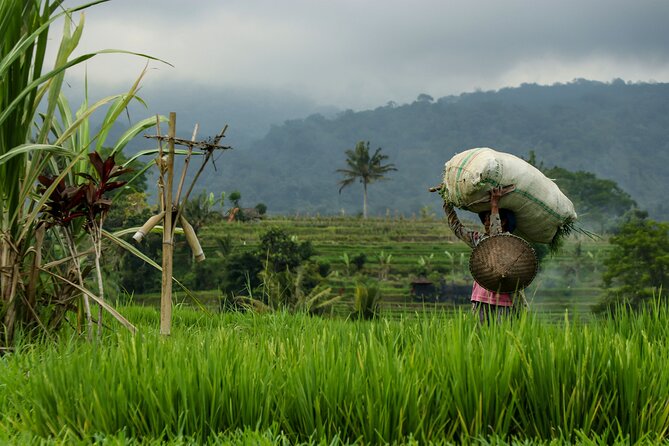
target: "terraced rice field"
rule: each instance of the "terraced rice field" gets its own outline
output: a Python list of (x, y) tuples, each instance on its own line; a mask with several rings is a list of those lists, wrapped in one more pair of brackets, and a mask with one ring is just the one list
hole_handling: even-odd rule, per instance
[[(468, 268), (470, 249), (453, 235), (444, 219), (436, 218), (371, 218), (366, 220), (348, 217), (274, 217), (251, 223), (221, 223), (204, 228), (201, 236), (204, 249), (210, 259), (216, 259), (217, 239), (228, 239), (235, 250), (251, 250), (257, 247), (261, 235), (271, 228), (279, 228), (299, 241), (311, 241), (316, 254), (312, 259), (330, 265), (331, 273), (327, 280), (333, 291), (345, 297), (339, 304), (339, 311), (348, 305), (355, 282), (363, 278), (380, 278), (382, 270), (380, 255), (392, 256), (383, 279), (378, 281), (383, 296), (382, 309), (388, 312), (410, 312), (436, 308), (444, 309), (460, 305), (467, 297), (441, 294), (435, 303), (433, 299), (421, 300), (411, 296), (411, 282), (419, 275), (421, 258), (427, 264), (428, 278), (436, 284), (459, 287), (466, 294), (472, 280)], [(544, 314), (561, 316), (565, 311), (586, 315), (601, 293), (601, 262), (609, 247), (604, 239), (594, 240), (580, 235), (569, 237), (557, 253), (544, 258), (540, 272), (526, 292), (531, 309)], [(367, 259), (359, 272), (352, 264), (347, 268), (344, 257), (352, 258), (362, 254)], [(198, 294), (206, 300), (219, 295), (216, 290), (200, 290)], [(188, 255), (186, 247), (176, 250), (178, 256)], [(182, 257), (176, 264), (187, 264), (186, 258)]]

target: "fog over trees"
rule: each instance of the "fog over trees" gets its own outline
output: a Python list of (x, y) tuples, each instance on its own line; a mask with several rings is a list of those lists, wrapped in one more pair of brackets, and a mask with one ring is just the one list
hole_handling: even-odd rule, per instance
[(546, 86), (529, 84), (497, 91), (482, 91), (438, 98), (420, 92), (413, 103), (397, 104), (391, 101), (375, 109), (362, 111), (325, 109), (295, 97), (284, 98), (277, 94), (257, 94), (238, 92), (231, 101), (203, 91), (189, 92), (190, 98), (179, 113), (180, 133), (189, 134), (195, 121), (200, 123), (201, 134), (216, 133), (224, 123), (231, 123), (225, 141), (235, 148), (223, 154), (201, 183), (201, 187), (213, 192), (240, 190), (249, 202), (266, 203), (270, 214), (287, 213), (356, 214), (360, 212), (359, 190), (348, 189), (339, 194), (337, 168), (345, 163), (344, 151), (362, 140), (375, 142), (398, 169), (391, 180), (369, 190), (370, 216), (403, 213), (408, 216), (428, 206), (439, 212), (439, 198), (427, 192), (427, 188), (439, 183), (444, 163), (456, 153), (470, 148), (486, 146), (527, 158), (532, 150), (547, 169), (556, 166), (572, 171), (590, 172), (600, 179), (611, 180), (654, 218), (669, 219), (669, 206), (663, 196), (669, 185), (665, 166), (669, 165), (669, 140), (665, 137), (669, 123), (669, 84), (627, 83), (619, 80), (608, 83), (583, 80)]

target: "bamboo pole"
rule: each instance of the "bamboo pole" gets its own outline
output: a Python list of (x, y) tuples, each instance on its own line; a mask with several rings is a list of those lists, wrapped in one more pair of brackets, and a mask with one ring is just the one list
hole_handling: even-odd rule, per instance
[(183, 230), (189, 246), (191, 248), (194, 259), (198, 262), (205, 260), (205, 256), (193, 227), (186, 219), (182, 214), (179, 218)]
[(176, 133), (176, 113), (171, 111), (169, 116), (168, 143), (167, 174), (166, 194), (163, 211), (165, 212), (164, 217), (162, 264), (161, 314), (160, 334), (165, 336), (170, 335), (171, 331), (172, 307), (172, 286), (173, 252), (172, 221), (173, 211), (172, 194), (174, 170), (174, 140)]
[(164, 186), (165, 162), (163, 158), (164, 154), (163, 146), (163, 142), (161, 137), (161, 133), (160, 120), (159, 115), (156, 115), (156, 124), (158, 147), (159, 152), (156, 160), (156, 164), (158, 168), (159, 174), (157, 182), (160, 202), (160, 208), (164, 213), (165, 205), (165, 190)]
[[(183, 200), (184, 204), (188, 199), (200, 175), (203, 171), (206, 165), (213, 155), (213, 150), (208, 150), (202, 163), (199, 169), (196, 173)], [(227, 123), (219, 134), (215, 137), (214, 141), (214, 145), (217, 145), (221, 139), (225, 136), (225, 133), (228, 127)]]
[[(192, 144), (188, 146), (188, 153), (185, 159), (179, 184), (177, 188), (177, 194), (175, 199), (175, 203), (179, 208), (180, 212), (182, 205), (179, 203), (187, 172), (190, 160), (192, 156), (193, 146)], [(191, 140), (194, 143), (200, 125), (196, 123), (193, 132)]]
[(149, 218), (139, 230), (134, 234), (132, 238), (138, 243), (142, 241), (145, 236), (156, 226), (159, 221), (164, 219), (165, 213), (164, 209), (160, 213), (153, 216)]

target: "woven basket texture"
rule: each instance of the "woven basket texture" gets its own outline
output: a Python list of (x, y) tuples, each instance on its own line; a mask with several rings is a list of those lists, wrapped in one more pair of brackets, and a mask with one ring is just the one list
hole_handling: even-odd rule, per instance
[(534, 250), (530, 244), (522, 238), (509, 234), (502, 234), (483, 238), (472, 252), (469, 264), (470, 271), (476, 282), (489, 291), (509, 293), (523, 289), (530, 285), (536, 275), (538, 268), (538, 261)]

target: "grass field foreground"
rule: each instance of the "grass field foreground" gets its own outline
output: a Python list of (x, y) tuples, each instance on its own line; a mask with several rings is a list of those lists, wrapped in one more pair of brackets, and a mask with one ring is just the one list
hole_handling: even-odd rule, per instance
[(490, 326), (478, 326), (468, 313), (432, 313), (413, 317), (369, 322), (318, 318), (284, 313), (203, 315), (186, 308), (177, 310), (173, 336), (164, 339), (157, 335), (157, 313), (151, 309), (129, 308), (124, 312), (144, 328), (134, 337), (121, 331), (97, 345), (75, 341), (24, 346), (0, 359), (0, 430), (5, 438), (74, 439), (84, 442), (106, 437), (153, 441), (216, 442), (222, 436), (248, 432), (260, 438), (282, 439), (290, 443), (304, 442), (384, 444), (465, 442), (477, 438), (496, 438), (503, 442), (595, 441), (599, 445), (616, 441), (657, 443), (665, 439), (669, 428), (668, 311), (661, 305), (641, 312), (582, 323), (566, 319), (560, 324), (543, 322), (532, 315)]

